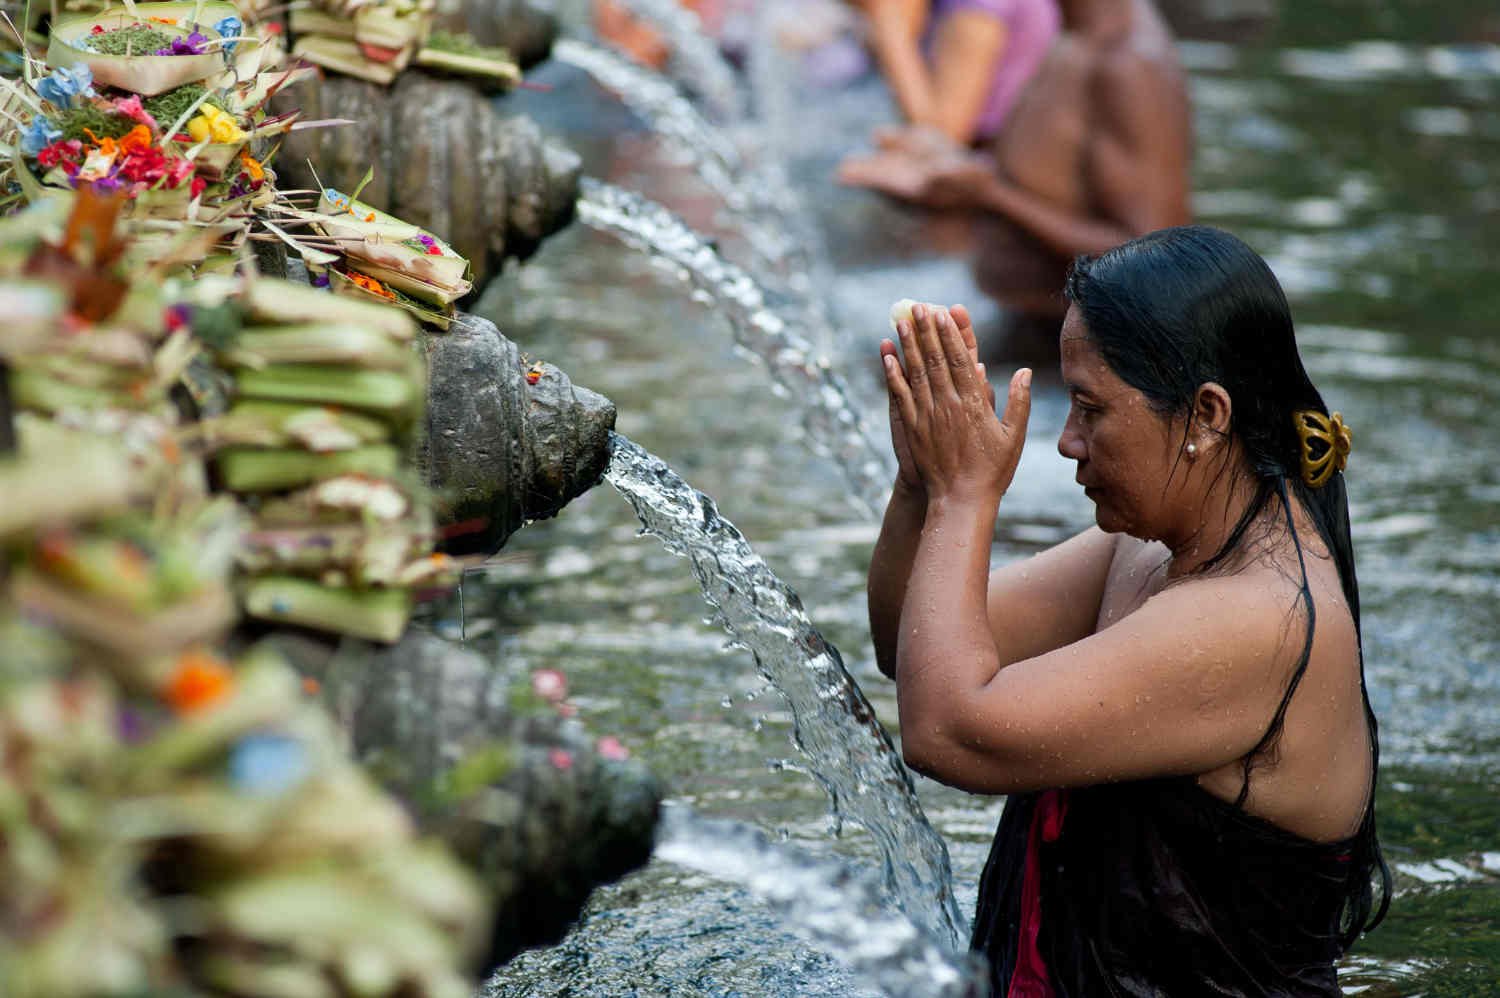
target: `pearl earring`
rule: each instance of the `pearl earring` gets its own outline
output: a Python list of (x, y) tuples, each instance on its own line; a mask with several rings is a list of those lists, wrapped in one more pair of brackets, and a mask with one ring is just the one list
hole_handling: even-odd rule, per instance
[(1198, 449), (1196, 444), (1191, 442), (1186, 445), (1185, 451), (1189, 459), (1196, 458)]

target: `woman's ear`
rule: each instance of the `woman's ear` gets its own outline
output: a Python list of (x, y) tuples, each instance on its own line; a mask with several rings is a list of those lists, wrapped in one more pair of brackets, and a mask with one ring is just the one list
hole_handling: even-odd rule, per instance
[(1232, 411), (1232, 402), (1228, 392), (1216, 382), (1205, 382), (1197, 391), (1194, 402), (1193, 421), (1194, 427), (1211, 433), (1216, 436), (1227, 437), (1230, 431)]

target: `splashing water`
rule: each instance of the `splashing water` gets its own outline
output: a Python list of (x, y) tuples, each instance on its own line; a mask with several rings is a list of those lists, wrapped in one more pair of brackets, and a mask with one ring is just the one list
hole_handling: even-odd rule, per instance
[(786, 699), (793, 718), (793, 743), (809, 760), (811, 773), (828, 794), (835, 824), (847, 818), (870, 832), (883, 858), (883, 884), (895, 903), (912, 921), (956, 951), (967, 938), (967, 927), (954, 899), (947, 847), (925, 818), (910, 777), (868, 700), (845, 668), (836, 648), (827, 643), (808, 618), (796, 594), (774, 575), (733, 524), (720, 516), (712, 499), (692, 488), (665, 464), (628, 439), (611, 434), (611, 461), (605, 479), (629, 500), (646, 533), (657, 536), (671, 552), (689, 558), (717, 622), (752, 655), (759, 671)]
[(853, 499), (871, 513), (881, 508), (895, 470), (891, 457), (873, 446), (850, 399), (850, 391), (825, 358), (813, 356), (813, 347), (767, 304), (761, 288), (741, 269), (723, 259), (703, 238), (662, 207), (631, 192), (585, 177), (578, 203), (578, 218), (593, 228), (616, 235), (630, 245), (674, 266), (681, 278), (708, 296), (729, 321), (737, 345), (765, 364), (776, 386), (801, 406), (802, 425), (813, 448), (835, 459), (850, 485)]
[(705, 32), (697, 14), (676, 0), (622, 0), (623, 6), (661, 33), (671, 53), (669, 68), (684, 87), (702, 99), (720, 120), (731, 123), (740, 122), (746, 115), (745, 95), (734, 70), (722, 53), (716, 41)]
[(836, 327), (822, 296), (832, 284), (831, 269), (819, 235), (808, 222), (809, 216), (784, 169), (769, 157), (756, 164), (748, 163), (727, 132), (706, 119), (686, 96), (662, 75), (603, 48), (563, 38), (554, 44), (552, 57), (586, 71), (597, 83), (613, 92), (665, 142), (667, 148), (684, 159), (734, 217), (734, 225), (755, 258), (753, 273), (759, 283), (784, 295), (795, 304), (786, 310), (802, 328), (828, 332), (827, 345), (831, 345)]
[(786, 269), (781, 263), (795, 252), (795, 245), (782, 226), (759, 223), (768, 208), (774, 208), (779, 222), (780, 206), (760, 196), (764, 188), (743, 183), (746, 167), (737, 149), (726, 134), (703, 117), (694, 105), (663, 76), (602, 48), (562, 38), (553, 45), (552, 57), (586, 71), (595, 81), (617, 94), (674, 152), (684, 156), (701, 179), (737, 218), (743, 236), (766, 270), (776, 273)]
[(892, 998), (985, 998), (990, 992), (980, 957), (955, 953), (901, 915), (884, 906), (878, 883), (839, 860), (810, 855), (781, 843), (773, 843), (758, 829), (739, 822), (705, 819), (678, 805), (666, 806), (658, 830), (654, 857), (739, 885), (764, 902), (792, 932), (844, 962), (861, 982)]

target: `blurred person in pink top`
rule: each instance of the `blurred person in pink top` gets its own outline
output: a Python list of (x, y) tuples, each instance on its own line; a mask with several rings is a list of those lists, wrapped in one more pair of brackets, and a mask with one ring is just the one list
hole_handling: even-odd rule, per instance
[[(1044, 318), (1054, 334), (1065, 307), (1061, 292), (1069, 263), (1080, 254), (1097, 255), (1132, 238), (1189, 221), (1192, 131), (1187, 83), (1171, 31), (1152, 0), (1057, 0), (1063, 24), (1037, 69), (1005, 113), (1004, 127), (981, 152), (955, 143), (920, 140), (882, 141), (878, 151), (848, 158), (840, 167), (839, 180), (931, 208), (960, 210), (976, 223), (975, 277), (984, 292), (1018, 313)], [(903, 4), (907, 0), (860, 0), (869, 4)]]
[(876, 136), (882, 148), (912, 147), (917, 150), (934, 144), (983, 145), (999, 134), (1009, 112), (1029, 80), (1037, 72), (1060, 29), (1060, 15), (1054, 0), (845, 0), (866, 15), (871, 47), (908, 124), (905, 128), (884, 130)]

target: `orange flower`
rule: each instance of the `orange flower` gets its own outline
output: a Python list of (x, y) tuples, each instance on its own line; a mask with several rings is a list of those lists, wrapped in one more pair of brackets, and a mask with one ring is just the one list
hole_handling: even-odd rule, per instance
[(207, 651), (194, 650), (185, 653), (179, 660), (177, 666), (164, 691), (164, 698), (179, 713), (191, 713), (212, 705), (231, 691), (234, 683), (233, 672), (227, 664)]
[(101, 138), (93, 133), (90, 129), (84, 127), (84, 132), (103, 156), (110, 157), (115, 156), (119, 148), (115, 140), (109, 137)]
[(152, 136), (150, 130), (143, 124), (138, 124), (124, 136), (118, 140), (118, 149), (122, 152), (127, 154), (150, 148), (152, 144)]
[(147, 21), (168, 25), (175, 25), (179, 22), (177, 18), (167, 17), (150, 16)]
[(247, 151), (242, 150), (239, 158), (244, 171), (252, 181), (262, 181), (265, 177), (264, 165), (249, 155)]
[(351, 281), (360, 287), (383, 298), (394, 300), (395, 294), (377, 280), (355, 271), (350, 271), (347, 275)]
[(143, 581), (148, 578), (150, 563), (144, 551), (132, 544), (122, 543), (116, 546), (114, 564), (114, 568), (121, 576), (133, 581)]

